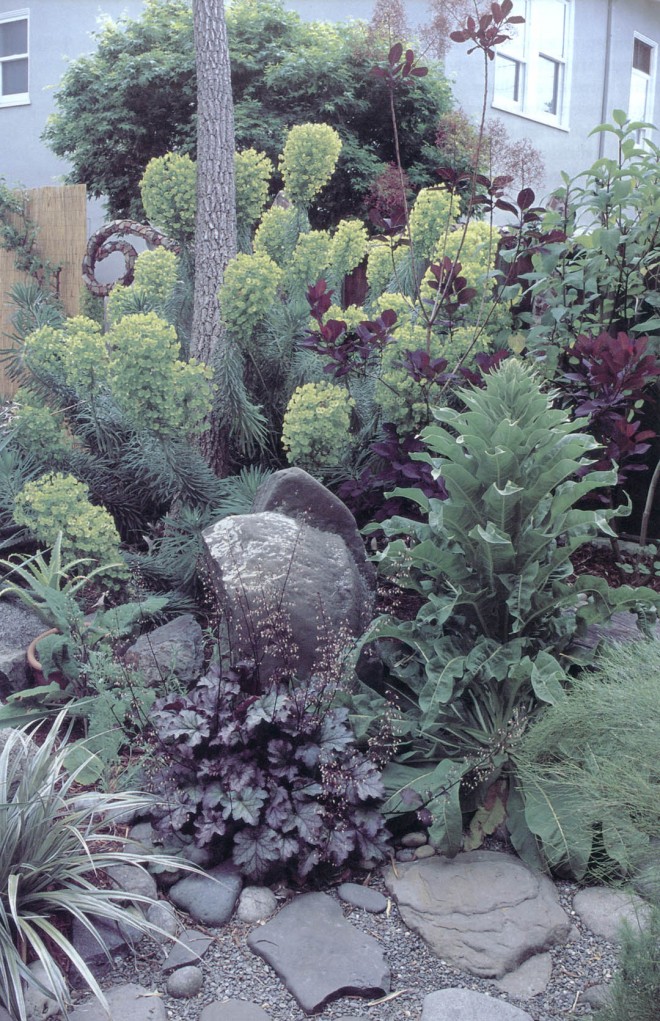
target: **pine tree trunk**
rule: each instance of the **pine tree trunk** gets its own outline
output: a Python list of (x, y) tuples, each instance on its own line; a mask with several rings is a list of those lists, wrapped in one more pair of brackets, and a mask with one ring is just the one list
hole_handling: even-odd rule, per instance
[[(193, 0), (194, 34), (197, 68), (197, 204), (195, 246), (195, 280), (193, 318), (190, 352), (193, 357), (215, 366), (227, 341), (220, 319), (218, 296), (226, 265), (236, 253), (236, 234), (234, 172), (234, 125), (228, 44), (223, 0)], [(213, 416), (208, 432), (202, 438), (202, 448), (209, 462), (220, 475), (226, 472), (227, 427)]]

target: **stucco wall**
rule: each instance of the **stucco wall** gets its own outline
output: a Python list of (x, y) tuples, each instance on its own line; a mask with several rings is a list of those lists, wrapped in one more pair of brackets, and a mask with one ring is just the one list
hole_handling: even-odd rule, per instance
[[(29, 105), (0, 107), (0, 175), (10, 184), (31, 188), (60, 184), (62, 176), (67, 170), (67, 164), (54, 155), (40, 138), (48, 117), (53, 109), (53, 92), (66, 68), (68, 59), (94, 51), (95, 44), (91, 34), (98, 26), (97, 20), (102, 12), (114, 18), (124, 12), (134, 16), (142, 10), (142, 0), (100, 0), (90, 3), (85, 0), (0, 0), (0, 14), (27, 9), (30, 13), (29, 66)], [(90, 203), (89, 224), (96, 227), (104, 219), (98, 203)]]

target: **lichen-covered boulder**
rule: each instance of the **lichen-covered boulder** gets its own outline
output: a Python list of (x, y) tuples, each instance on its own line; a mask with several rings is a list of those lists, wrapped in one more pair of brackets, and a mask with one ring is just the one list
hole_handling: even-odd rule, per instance
[(259, 678), (262, 685), (273, 675), (283, 674), (309, 677), (325, 656), (336, 657), (348, 642), (362, 633), (372, 619), (375, 587), (366, 557), (361, 564), (342, 534), (318, 527), (322, 522), (310, 516), (310, 523), (282, 512), (267, 511), (224, 518), (204, 531), (209, 576), (216, 593), (227, 630), (232, 659), (253, 659), (259, 665)]

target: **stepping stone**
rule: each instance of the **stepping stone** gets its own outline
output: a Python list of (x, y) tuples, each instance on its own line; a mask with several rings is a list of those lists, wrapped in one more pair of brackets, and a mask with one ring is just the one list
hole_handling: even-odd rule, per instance
[(216, 1001), (206, 1006), (201, 1013), (198, 1021), (271, 1021), (270, 1016), (263, 1011), (259, 1006), (250, 1002), (233, 999), (222, 1002)]
[(501, 980), (494, 983), (502, 991), (515, 998), (526, 1000), (543, 993), (549, 983), (552, 973), (552, 959), (549, 953), (536, 954), (523, 963), (520, 967), (504, 976)]
[(316, 1013), (331, 1001), (346, 995), (374, 998), (386, 994), (390, 988), (390, 973), (379, 944), (370, 936), (357, 929), (346, 920), (339, 905), (330, 897), (321, 893), (310, 893), (298, 897), (283, 908), (275, 918), (249, 933), (247, 942), (251, 949), (270, 964), (306, 1013)]
[(533, 1021), (532, 1017), (526, 1012), (502, 1000), (470, 990), (459, 988), (450, 988), (431, 993), (424, 997), (421, 1021)]
[(74, 1009), (68, 1016), (68, 1021), (130, 1021), (166, 1021), (167, 1017), (166, 1010), (159, 994), (133, 983), (125, 984), (104, 991), (110, 1010), (109, 1015), (97, 1000), (92, 1000)]
[(342, 883), (337, 889), (338, 896), (342, 901), (355, 907), (363, 909), (371, 913), (381, 913), (386, 910), (387, 904), (387, 899), (378, 891), (362, 885), (354, 883)]
[(578, 892), (573, 899), (573, 907), (586, 927), (596, 935), (613, 942), (619, 942), (621, 928), (625, 922), (638, 932), (647, 924), (651, 909), (649, 904), (633, 893), (613, 890), (607, 887), (591, 887)]
[(211, 937), (194, 929), (183, 930), (179, 937), (179, 943), (175, 943), (162, 966), (162, 972), (167, 973), (188, 965), (196, 964), (204, 955), (213, 941)]
[(531, 956), (567, 939), (572, 924), (561, 906), (554, 885), (547, 877), (533, 871), (513, 856), (489, 851), (461, 853), (451, 860), (440, 856), (397, 867), (398, 877), (391, 868), (385, 875), (386, 887), (396, 897), (401, 915), (406, 925), (421, 936), (439, 957), (456, 967), (483, 978), (501, 978)]
[(242, 880), (239, 872), (232, 863), (224, 863), (211, 869), (204, 875), (189, 875), (174, 884), (170, 889), (168, 895), (175, 905), (189, 913), (194, 920), (208, 926), (219, 926), (225, 924), (231, 917), (242, 886)]

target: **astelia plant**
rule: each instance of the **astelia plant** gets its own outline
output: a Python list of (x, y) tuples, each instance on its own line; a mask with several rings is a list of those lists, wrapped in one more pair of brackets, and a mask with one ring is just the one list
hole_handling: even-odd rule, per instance
[(224, 675), (214, 666), (189, 695), (174, 695), (157, 701), (151, 719), (172, 763), (166, 774), (172, 786), (171, 804), (159, 823), (162, 830), (193, 837), (196, 845), (208, 848), (219, 857), (230, 855), (242, 872), (252, 880), (262, 880), (286, 873), (299, 880), (343, 866), (383, 860), (387, 847), (387, 832), (378, 807), (384, 791), (378, 768), (356, 746), (345, 709), (331, 707), (327, 681), (320, 679), (290, 683), (274, 681), (259, 695), (249, 694), (249, 664), (239, 664)]

